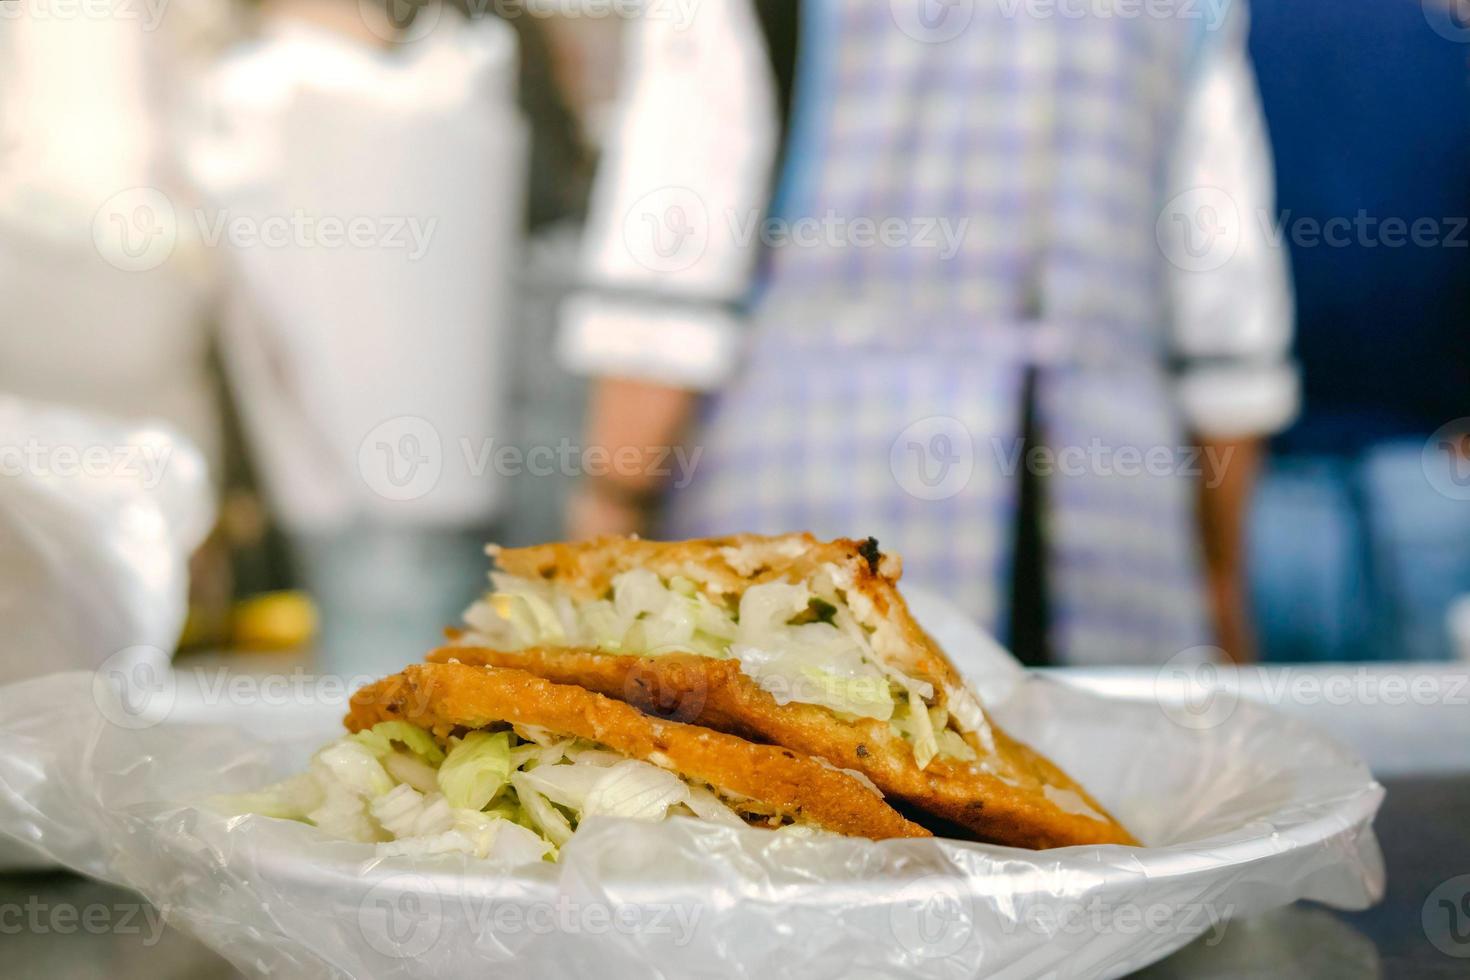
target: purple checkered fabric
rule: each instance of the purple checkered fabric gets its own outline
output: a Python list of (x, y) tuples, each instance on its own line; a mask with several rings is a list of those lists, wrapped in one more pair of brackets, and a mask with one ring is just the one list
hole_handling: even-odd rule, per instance
[[(1163, 458), (1184, 439), (1167, 382), (1163, 260), (1154, 238), (1170, 147), (1197, 44), (1197, 25), (1176, 19), (1006, 16), (1006, 6), (979, 0), (965, 29), (944, 39), (913, 30), (902, 1), (841, 3), (826, 0), (806, 32), (784, 220), (806, 219), (817, 235), (773, 249), (767, 281), (755, 306), (751, 355), (741, 375), (712, 405), (696, 441), (704, 449), (692, 483), (671, 498), (667, 532), (679, 535), (807, 529), (824, 536), (872, 534), (905, 558), (905, 580), (945, 593), (993, 630), (1005, 617), (1016, 499), (1021, 388), (1028, 367), (1038, 369), (1037, 412), (1049, 447), (1071, 455), (1047, 473), (1045, 520), (1055, 651), (1070, 663), (1158, 662), (1207, 640), (1193, 514), (1195, 475)], [(853, 218), (899, 229), (893, 244), (869, 244)]]

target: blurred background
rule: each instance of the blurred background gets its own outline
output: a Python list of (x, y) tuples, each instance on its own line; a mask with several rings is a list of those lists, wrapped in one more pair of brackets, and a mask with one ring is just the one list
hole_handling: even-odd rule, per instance
[[(318, 645), (347, 664), (364, 649), (419, 650), (483, 587), (486, 541), (520, 544), (605, 533), (718, 534), (796, 530), (877, 539), (905, 559), (905, 579), (951, 598), (1033, 664), (1161, 663), (1185, 653), (1277, 661), (1470, 660), (1470, 12), (1448, 0), (1089, 2), (698, 0), (411, 0), (0, 0), (0, 394), (176, 427), (207, 457), (221, 516), (193, 563), (187, 647), (262, 650)], [(6, 473), (64, 466), (57, 445), (6, 446)]]

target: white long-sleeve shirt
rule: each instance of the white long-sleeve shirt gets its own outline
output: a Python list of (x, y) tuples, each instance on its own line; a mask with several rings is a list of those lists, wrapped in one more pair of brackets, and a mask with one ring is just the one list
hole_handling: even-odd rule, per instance
[[(677, 202), (670, 189), (690, 190), (708, 214), (757, 214), (769, 197), (779, 139), (774, 82), (758, 24), (748, 0), (700, 5), (687, 23), (648, 17), (632, 26), (619, 119), (599, 173), (587, 233), (583, 275), (588, 289), (565, 305), (559, 350), (564, 365), (579, 373), (631, 377), (700, 390), (719, 388), (740, 363), (744, 332), (736, 307), (751, 290), (760, 248), (758, 239), (742, 238), (738, 222), (702, 221), (697, 261), (671, 269), (646, 261), (631, 244), (630, 221), (666, 219)], [(1273, 234), (1274, 179), (1263, 119), (1245, 43), (1245, 17), (1236, 7), (1229, 21), (1208, 33), (1169, 165), (1171, 189), (1161, 207), (1157, 235), (1163, 257), (1173, 351), (1181, 363), (1178, 390), (1180, 410), (1192, 429), (1218, 438), (1274, 432), (1295, 417), (1299, 399), (1297, 374), (1289, 358), (1293, 306), (1285, 251)], [(1020, 43), (1035, 43), (1040, 33), (1021, 32)]]

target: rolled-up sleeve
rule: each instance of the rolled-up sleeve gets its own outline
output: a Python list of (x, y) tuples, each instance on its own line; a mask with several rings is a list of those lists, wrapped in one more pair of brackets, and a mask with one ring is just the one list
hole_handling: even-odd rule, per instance
[(1186, 421), (1201, 435), (1228, 438), (1270, 434), (1287, 426), (1299, 411), (1299, 374), (1290, 354), (1295, 310), (1285, 243), (1276, 229), (1273, 164), (1255, 77), (1246, 48), (1246, 19), (1242, 3), (1234, 3), (1230, 20), (1206, 42), (1196, 86), (1188, 105), (1175, 156), (1170, 204), (1159, 227), (1168, 262), (1168, 287), (1172, 310), (1174, 351), (1179, 365), (1178, 396)]
[(720, 386), (737, 364), (742, 344), (740, 309), (752, 285), (778, 138), (775, 97), (769, 61), (749, 2), (696, 5), (688, 23), (646, 16), (631, 24), (624, 83), (616, 123), (595, 183), (579, 288), (562, 307), (557, 351), (564, 367), (576, 373), (622, 376), (700, 390)]

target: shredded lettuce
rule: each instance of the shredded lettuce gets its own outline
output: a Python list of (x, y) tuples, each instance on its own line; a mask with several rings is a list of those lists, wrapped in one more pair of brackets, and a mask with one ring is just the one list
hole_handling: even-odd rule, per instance
[(572, 837), (574, 830), (567, 818), (529, 783), (527, 773), (516, 773), (511, 778), (524, 812), (532, 824), (535, 830), (557, 847), (565, 845)]
[(587, 793), (582, 811), (583, 816), (603, 815), (644, 820), (662, 820), (671, 806), (689, 802), (689, 787), (679, 776), (643, 761), (628, 759), (608, 768), (597, 770), (600, 777)]
[(926, 768), (938, 753), (939, 747), (937, 736), (928, 709), (917, 692), (910, 689), (903, 704), (896, 710), (890, 723), (895, 731), (912, 743), (916, 763), (920, 769)]
[(482, 810), (510, 781), (512, 769), (509, 731), (492, 733), (478, 731), (468, 733), (445, 757), (438, 771), (438, 785), (449, 805), (457, 809)]
[(369, 815), (367, 801), (342, 782), (328, 776), (319, 780), (324, 791), (322, 803), (306, 815), (308, 820), (331, 836), (350, 841), (371, 842), (382, 840), (384, 835)]
[(695, 817), (713, 823), (740, 828), (745, 825), (739, 815), (720, 799), (707, 787), (696, 785), (690, 785), (688, 799), (683, 803)]
[(581, 810), (585, 805), (587, 796), (606, 772), (606, 768), (590, 764), (575, 764), (544, 766), (522, 774), (525, 783), (552, 802), (576, 810)]
[(446, 832), (453, 828), (454, 820), (450, 805), (440, 793), (424, 795), (405, 784), (400, 784), (388, 793), (372, 801), (369, 808), (374, 819), (395, 838), (429, 836)]
[(978, 758), (976, 751), (970, 746), (958, 732), (948, 728), (938, 731), (938, 755), (957, 759), (967, 762), (975, 762)]
[(409, 751), (421, 757), (430, 765), (437, 765), (444, 760), (444, 752), (427, 731), (406, 721), (394, 720), (379, 723), (350, 737), (359, 742), (381, 758), (392, 752), (394, 741), (403, 744)]
[(310, 812), (325, 803), (325, 793), (317, 779), (310, 773), (304, 773), (253, 792), (216, 796), (209, 801), (216, 808), (232, 814), (255, 814), (283, 819), (304, 820)]
[(437, 771), (419, 757), (411, 753), (395, 750), (381, 760), (385, 770), (397, 781), (408, 785), (422, 793), (432, 793), (438, 790)]
[(344, 738), (336, 741), (318, 753), (313, 761), (313, 767), (323, 778), (346, 789), (358, 797), (371, 799), (389, 792), (394, 787), (394, 780), (383, 767), (374, 753), (363, 744), (350, 738)]
[(820, 572), (808, 583), (768, 582), (750, 586), (741, 593), (737, 614), (703, 593), (697, 583), (679, 574), (664, 580), (648, 569), (633, 569), (612, 578), (610, 597), (574, 603), (548, 583), (493, 573), (495, 591), (465, 614), (472, 631), (468, 640), (515, 648), (536, 644), (576, 643), (612, 652), (654, 655), (677, 651), (738, 660), (742, 669), (779, 703), (809, 703), (828, 708), (844, 718), (894, 721), (894, 728), (911, 746), (917, 763), (923, 768), (940, 752), (967, 760), (975, 754), (956, 732), (941, 741), (940, 733), (952, 730), (948, 716), (925, 719), (912, 714), (904, 706), (925, 704), (936, 698), (933, 684), (906, 674), (874, 655), (870, 635), (853, 614), (860, 598), (844, 591), (832, 575)]

